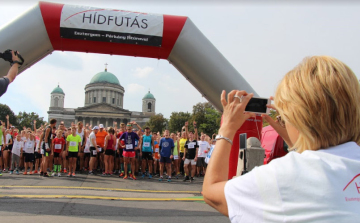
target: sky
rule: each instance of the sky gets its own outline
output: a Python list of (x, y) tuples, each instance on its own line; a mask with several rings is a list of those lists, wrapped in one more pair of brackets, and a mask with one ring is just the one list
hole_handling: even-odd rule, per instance
[[(277, 85), (285, 74), (299, 63), (305, 56), (320, 55), (328, 55), (339, 59), (348, 65), (359, 78), (360, 70), (360, 32), (359, 28), (360, 16), (360, 1), (255, 1), (204, 1), (198, 0), (168, 1), (105, 0), (101, 1), (49, 0), (51, 2), (161, 14), (188, 16), (198, 28), (235, 68), (261, 97), (268, 97), (274, 94)], [(47, 113), (50, 103), (50, 93), (59, 84), (65, 93), (65, 108), (84, 107), (85, 87), (95, 74), (104, 70), (106, 62), (108, 65), (108, 71), (116, 75), (125, 90), (124, 101), (124, 108), (133, 111), (141, 111), (142, 99), (149, 89), (156, 99), (156, 113), (161, 113), (169, 119), (171, 112), (192, 112), (192, 106), (199, 102), (207, 101), (167, 60), (148, 59), (144, 58), (56, 51), (19, 75), (9, 87), (7, 93), (0, 98), (0, 103), (8, 105), (16, 114), (21, 111), (35, 112), (47, 120)], [(13, 20), (38, 2), (31, 0), (16, 0), (10, 1), (0, 0), (0, 28)], [(8, 48), (0, 46), (0, 52)]]

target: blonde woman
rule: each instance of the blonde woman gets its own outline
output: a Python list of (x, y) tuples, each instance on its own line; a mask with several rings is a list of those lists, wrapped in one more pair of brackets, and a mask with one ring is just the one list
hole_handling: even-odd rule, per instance
[(255, 115), (243, 111), (253, 94), (242, 91), (231, 91), (225, 100), (225, 91), (221, 96), (221, 101), (224, 109), (222, 126), (217, 137), (216, 147), (212, 154), (203, 185), (203, 193), (205, 201), (224, 215), (228, 216), (232, 222), (358, 222), (360, 217), (359, 187), (360, 177), (360, 105), (360, 88), (358, 80), (350, 68), (340, 61), (334, 58), (326, 56), (316, 56), (307, 58), (295, 68), (286, 74), (276, 90), (275, 97), (275, 106), (281, 117), (280, 121), (275, 122), (264, 116), (285, 140), (294, 151), (281, 158), (274, 160), (269, 164), (254, 169), (246, 175), (227, 181), (230, 149), (236, 130), (250, 117)]

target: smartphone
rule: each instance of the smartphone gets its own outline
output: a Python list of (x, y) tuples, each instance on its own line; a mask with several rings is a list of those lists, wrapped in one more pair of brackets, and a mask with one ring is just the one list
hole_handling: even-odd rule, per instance
[(246, 149), (247, 147), (247, 133), (241, 133), (243, 134), (239, 134), (239, 145), (240, 149)]
[(262, 114), (268, 114), (270, 113), (270, 109), (265, 105), (271, 104), (271, 100), (268, 98), (264, 98), (252, 97), (247, 105), (245, 109), (245, 111), (250, 112)]

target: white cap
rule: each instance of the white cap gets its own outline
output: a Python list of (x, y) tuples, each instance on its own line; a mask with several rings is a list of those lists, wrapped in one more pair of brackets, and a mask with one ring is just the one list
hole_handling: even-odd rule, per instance
[(100, 123), (99, 128), (104, 128), (104, 126), (105, 125), (101, 124)]
[(99, 130), (99, 127), (98, 126), (94, 126), (92, 130)]

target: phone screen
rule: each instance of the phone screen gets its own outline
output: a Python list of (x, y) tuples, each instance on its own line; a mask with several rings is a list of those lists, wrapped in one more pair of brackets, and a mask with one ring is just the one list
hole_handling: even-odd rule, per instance
[(264, 98), (251, 98), (245, 109), (245, 111), (251, 112), (262, 113), (266, 113), (267, 109), (268, 99)]
[(241, 149), (246, 149), (247, 145), (246, 147), (247, 141), (247, 134), (245, 133), (241, 134), (240, 134), (239, 138), (240, 144), (239, 142), (240, 148)]

